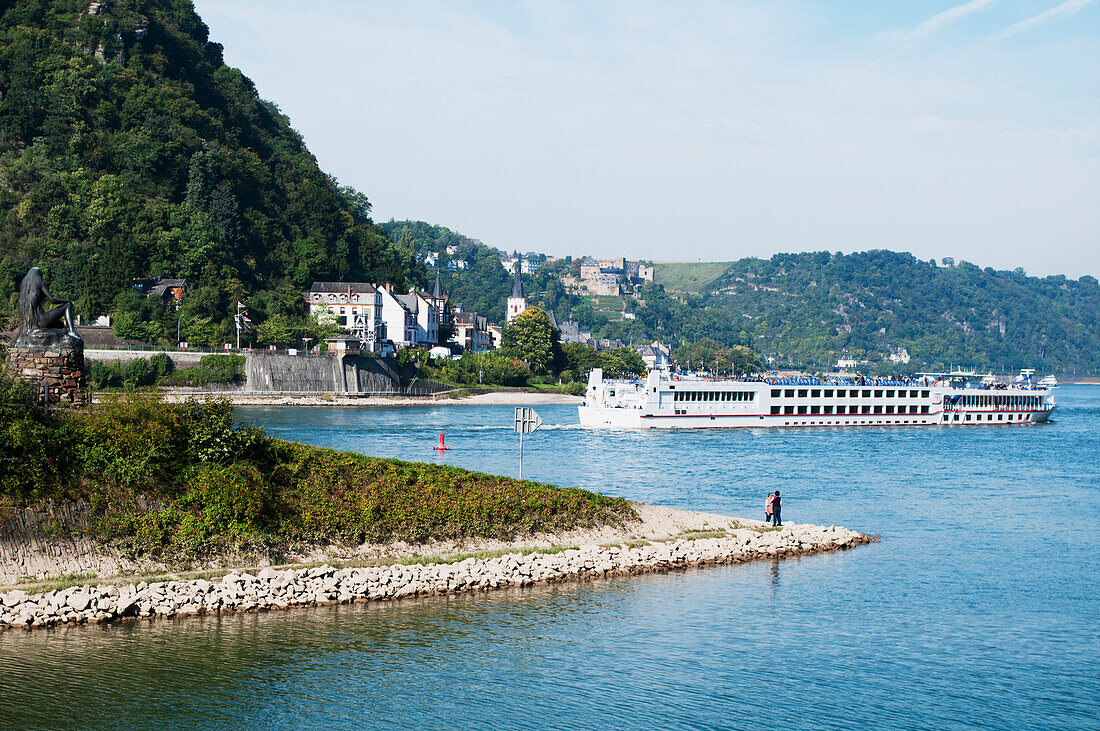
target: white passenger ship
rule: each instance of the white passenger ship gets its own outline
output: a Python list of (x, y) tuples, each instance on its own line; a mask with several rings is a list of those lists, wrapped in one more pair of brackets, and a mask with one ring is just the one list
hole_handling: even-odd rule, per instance
[(997, 383), (990, 375), (984, 378), (971, 373), (923, 374), (920, 378), (906, 381), (855, 376), (820, 379), (811, 377), (716, 380), (690, 377), (676, 377), (662, 371), (652, 371), (644, 381), (603, 380), (601, 369), (593, 369), (579, 414), (581, 425), (593, 427), (638, 428), (710, 428), (885, 425), (1005, 425), (1046, 423), (1056, 406), (1050, 388), (1032, 383), (1030, 375), (1014, 383)]

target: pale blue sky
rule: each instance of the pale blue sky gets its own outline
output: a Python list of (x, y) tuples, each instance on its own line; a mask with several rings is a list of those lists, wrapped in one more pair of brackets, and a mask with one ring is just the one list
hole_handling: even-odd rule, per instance
[(282, 107), (327, 171), (369, 195), (377, 219), (414, 218), (442, 224), (501, 248), (670, 260), (721, 260), (786, 251), (891, 248), (930, 258), (954, 257), (997, 268), (1023, 267), (1033, 274), (1100, 275), (1100, 0), (989, 0), (909, 2), (752, 0), (463, 2), (451, 0), (355, 1), (197, 0), (196, 5), (226, 57), (254, 80), (261, 95)]

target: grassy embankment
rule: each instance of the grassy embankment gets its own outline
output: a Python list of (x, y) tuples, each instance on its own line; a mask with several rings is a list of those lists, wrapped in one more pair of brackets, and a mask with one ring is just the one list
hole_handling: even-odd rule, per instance
[(231, 551), (280, 549), (292, 546), (403, 540), (413, 542), (474, 536), (505, 539), (530, 533), (627, 522), (637, 517), (627, 501), (584, 491), (478, 473), (456, 468), (367, 457), (275, 439), (254, 428), (234, 427), (231, 408), (225, 403), (165, 405), (155, 393), (134, 393), (113, 397), (83, 413), (45, 414), (31, 407), (26, 386), (0, 374), (0, 520), (15, 507), (45, 504), (48, 500), (88, 500), (94, 517), (87, 530), (98, 540), (132, 555), (181, 562)]

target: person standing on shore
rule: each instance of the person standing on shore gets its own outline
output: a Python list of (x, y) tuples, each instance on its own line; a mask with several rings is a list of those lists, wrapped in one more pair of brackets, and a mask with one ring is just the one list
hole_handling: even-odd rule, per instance
[(781, 513), (782, 500), (780, 496), (780, 492), (777, 489), (771, 499), (772, 525), (778, 526), (782, 526)]
[(772, 506), (774, 494), (770, 491), (766, 499), (764, 508), (765, 512), (765, 522), (766, 524), (770, 522), (772, 514)]

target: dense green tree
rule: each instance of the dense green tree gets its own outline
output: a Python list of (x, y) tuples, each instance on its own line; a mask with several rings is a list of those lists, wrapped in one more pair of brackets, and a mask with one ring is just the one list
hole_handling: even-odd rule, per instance
[(256, 342), (262, 345), (288, 346), (299, 342), (287, 317), (281, 314), (277, 314), (260, 323), (256, 328)]
[(560, 333), (553, 325), (545, 310), (535, 307), (530, 307), (516, 317), (504, 330), (502, 336), (502, 349), (505, 353), (521, 359), (528, 365), (535, 375), (548, 373), (555, 361), (556, 352), (559, 347)]
[(638, 351), (630, 347), (622, 347), (609, 350), (598, 353), (598, 362), (605, 376), (615, 378), (631, 375), (642, 376), (646, 374), (647, 368)]
[(672, 362), (683, 370), (704, 370), (717, 374), (732, 374), (736, 375), (752, 373), (760, 370), (762, 366), (761, 358), (744, 346), (727, 347), (710, 338), (704, 338), (693, 343), (682, 345), (672, 352)]

